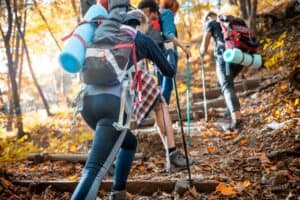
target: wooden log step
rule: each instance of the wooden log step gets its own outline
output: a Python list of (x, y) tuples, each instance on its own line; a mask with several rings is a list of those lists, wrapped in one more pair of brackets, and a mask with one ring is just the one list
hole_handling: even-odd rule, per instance
[[(131, 120), (130, 128), (133, 129), (139, 128), (142, 127), (153, 126), (155, 124), (155, 120), (152, 116), (151, 118), (146, 118), (139, 127), (137, 127), (136, 121)], [(174, 122), (178, 121), (178, 115), (176, 110), (171, 110), (169, 111), (171, 118), (172, 122)], [(186, 110), (181, 109), (181, 114), (182, 120), (186, 121), (187, 119), (187, 115)], [(192, 110), (191, 109), (190, 115), (190, 119), (193, 120), (198, 118), (194, 118), (200, 115), (196, 114), (193, 114)]]
[[(29, 160), (39, 163), (47, 161), (61, 161), (85, 163), (85, 162), (87, 159), (88, 155), (87, 153), (83, 154), (74, 154), (56, 153), (51, 154), (35, 153), (30, 153), (27, 158)], [(135, 159), (140, 159), (144, 157), (145, 156), (141, 153), (136, 153), (135, 155)]]
[[(235, 89), (237, 92), (245, 90), (254, 89), (258, 87), (259, 87), (260, 83), (263, 80), (259, 79), (250, 79), (243, 81), (235, 82)], [(207, 99), (211, 99), (219, 97), (221, 94), (221, 88), (219, 87), (215, 88), (213, 88), (206, 92), (206, 95)], [(201, 92), (199, 93), (192, 93), (192, 99), (196, 99), (203, 98), (203, 93)]]
[[(146, 180), (128, 180), (126, 185), (126, 189), (129, 193), (133, 194), (146, 195), (151, 195), (156, 192), (159, 191), (170, 193), (174, 192), (175, 185), (177, 181), (175, 180), (160, 180), (156, 181)], [(30, 180), (16, 180), (12, 183), (26, 187), (30, 186), (32, 190), (39, 191), (43, 191), (47, 187), (51, 185), (55, 190), (66, 192), (74, 192), (75, 188), (79, 181), (57, 180), (40, 180), (36, 181)], [(205, 181), (193, 180), (193, 185), (198, 192), (207, 193), (215, 191), (216, 187), (219, 183), (219, 182), (211, 180)], [(101, 184), (100, 190), (107, 192), (111, 191), (112, 184), (113, 180), (104, 180)]]

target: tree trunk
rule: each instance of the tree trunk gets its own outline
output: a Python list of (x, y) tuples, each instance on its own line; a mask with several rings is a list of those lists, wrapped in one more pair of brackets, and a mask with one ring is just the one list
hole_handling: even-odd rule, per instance
[(25, 134), (23, 129), (22, 114), (20, 104), (18, 91), (17, 84), (15, 76), (15, 74), (13, 66), (13, 57), (11, 51), (10, 41), (12, 33), (13, 17), (10, 2), (9, 0), (6, 0), (6, 4), (8, 20), (8, 29), (6, 35), (4, 32), (0, 24), (0, 29), (2, 36), (5, 48), (7, 58), (8, 66), (8, 70), (12, 91), (13, 100), (14, 104), (14, 108), (16, 117), (16, 125), (18, 132), (18, 138), (22, 138)]
[(241, 13), (241, 17), (245, 20), (247, 20), (247, 13), (246, 4), (245, 0), (239, 0), (239, 5)]
[[(21, 50), (20, 58), (19, 71), (18, 80), (19, 88), (18, 86), (19, 90), (19, 94), (21, 94), (22, 78), (23, 69), (24, 57), (24, 45), (22, 41)], [(25, 38), (26, 29), (27, 15), (27, 10), (26, 8), (24, 12), (24, 16), (23, 19), (24, 17), (23, 24), (23, 34)], [(25, 0), (24, 3), (24, 5), (27, 5), (27, 0)]]
[(7, 114), (6, 112), (7, 116), (7, 121), (6, 130), (8, 131), (12, 131), (13, 127), (13, 119), (14, 113), (13, 98), (11, 86), (9, 75), (10, 74), (7, 74), (8, 78), (7, 76), (7, 90), (8, 88), (7, 97)]
[(75, 0), (71, 0), (72, 6), (75, 16), (77, 16), (77, 20), (78, 24), (80, 21), (80, 17), (79, 12), (77, 8), (77, 2)]
[(241, 17), (246, 21), (248, 26), (253, 33), (256, 33), (256, 16), (257, 4), (257, 0), (239, 0), (239, 5), (241, 13)]
[(49, 32), (55, 42), (55, 43), (59, 49), (60, 50), (62, 50), (61, 45), (60, 47), (59, 43), (51, 29), (48, 22), (43, 14), (39, 8), (37, 4), (36, 0), (33, 0), (34, 6), (35, 8), (38, 12), (42, 19), (46, 25)]
[(253, 34), (254, 33), (255, 35), (256, 31), (256, 18), (257, 4), (257, 0), (252, 0), (251, 8), (249, 18), (249, 27)]
[(232, 5), (237, 5), (238, 4), (237, 0), (228, 0), (228, 3)]
[(45, 108), (48, 116), (52, 116), (51, 115), (48, 103), (39, 84), (36, 77), (34, 72), (33, 69), (31, 62), (30, 55), (29, 57), (29, 52), (27, 46), (24, 36), (20, 29), (20, 25), (18, 21), (19, 20), (16, 20), (16, 24), (18, 29), (19, 35), (23, 43), (26, 56), (30, 72), (35, 85), (39, 93)]
[(84, 16), (87, 11), (91, 5), (95, 4), (96, 2), (96, 0), (80, 0), (80, 8), (81, 16)]

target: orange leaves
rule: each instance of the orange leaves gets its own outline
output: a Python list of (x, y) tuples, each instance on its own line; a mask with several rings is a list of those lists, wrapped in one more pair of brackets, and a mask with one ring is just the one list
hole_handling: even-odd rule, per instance
[(4, 188), (8, 189), (6, 188), (11, 188), (12, 187), (12, 183), (11, 182), (7, 180), (2, 177), (0, 177), (0, 186), (1, 184)]
[(297, 107), (298, 106), (300, 102), (300, 98), (296, 98), (294, 101), (294, 106)]
[(68, 180), (74, 181), (79, 179), (79, 177), (76, 173), (75, 175), (70, 176), (69, 175)]
[(214, 147), (210, 146), (208, 147), (207, 148), (207, 152), (211, 154), (215, 152), (216, 150)]
[(245, 189), (246, 188), (249, 187), (251, 183), (249, 183), (251, 182), (247, 180), (243, 182), (242, 185)]
[(137, 168), (140, 172), (144, 172), (146, 169), (146, 167), (142, 164), (136, 166)]
[[(250, 187), (251, 184), (249, 180), (244, 180), (246, 181), (233, 183), (234, 186), (229, 185), (224, 183), (220, 183), (216, 188), (216, 191), (220, 192), (221, 194), (225, 196), (236, 197), (238, 193), (240, 193), (249, 187)], [(213, 197), (212, 199), (214, 199)]]
[(247, 145), (248, 143), (248, 139), (243, 139), (240, 141), (240, 145)]
[(230, 196), (235, 197), (237, 194), (237, 192), (234, 187), (227, 185), (223, 183), (220, 183), (216, 188), (216, 190), (222, 194), (222, 195), (226, 196)]

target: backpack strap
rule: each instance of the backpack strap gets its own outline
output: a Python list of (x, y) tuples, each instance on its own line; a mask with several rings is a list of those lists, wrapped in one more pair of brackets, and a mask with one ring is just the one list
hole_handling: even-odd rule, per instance
[(62, 38), (60, 39), (63, 41), (67, 40), (68, 39), (73, 36), (79, 39), (82, 44), (86, 47), (88, 47), (88, 45), (86, 41), (82, 38), (82, 36), (76, 33), (74, 33), (76, 28), (83, 24), (90, 23), (96, 23), (94, 24), (99, 25), (103, 22), (101, 21), (105, 18), (102, 18), (98, 17), (93, 20), (87, 21), (88, 20), (83, 20), (77, 24), (77, 25), (73, 30), (73, 31)]
[[(122, 83), (122, 88), (120, 100), (120, 110), (119, 115), (118, 122), (114, 122), (113, 125), (116, 129), (116, 130), (120, 131), (125, 129), (129, 129), (131, 116), (131, 110), (130, 105), (127, 104), (127, 99), (126, 95), (129, 87), (129, 81), (127, 80), (123, 80)], [(132, 58), (135, 71), (135, 74), (133, 82), (132, 80), (131, 90), (132, 88), (133, 90), (136, 85), (135, 83), (137, 82), (138, 93), (139, 101), (141, 101), (142, 95), (142, 85), (141, 76), (142, 74), (140, 70), (139, 71), (137, 65), (136, 48), (135, 43), (124, 43), (122, 44), (118, 44), (113, 47), (114, 49), (123, 48), (131, 48), (132, 50)], [(127, 114), (127, 119), (125, 123), (125, 125), (123, 121), (124, 113), (124, 110)], [(124, 77), (129, 70), (126, 69), (124, 75), (123, 75)], [(129, 72), (129, 76), (131, 76), (130, 74)]]
[(142, 100), (142, 83), (141, 78), (142, 74), (140, 70), (138, 69), (137, 65), (136, 48), (135, 43), (124, 43), (122, 44), (118, 44), (113, 47), (116, 48), (132, 48), (132, 59), (135, 71), (135, 75), (131, 86), (131, 89), (134, 89), (136, 86), (138, 90), (138, 101), (141, 102)]

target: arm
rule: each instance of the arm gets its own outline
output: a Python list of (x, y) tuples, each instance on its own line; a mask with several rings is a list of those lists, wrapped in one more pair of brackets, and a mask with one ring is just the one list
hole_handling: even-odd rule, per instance
[(174, 15), (172, 11), (168, 9), (165, 9), (161, 15), (161, 18), (163, 34), (166, 39), (171, 41), (174, 45), (178, 46), (186, 53), (188, 57), (191, 57), (191, 53), (189, 49), (184, 46), (182, 42), (179, 41), (176, 37), (176, 27), (174, 23)]
[(205, 32), (203, 36), (202, 43), (200, 49), (200, 56), (203, 57), (207, 51), (210, 40), (212, 36), (211, 32)]
[(170, 65), (169, 63), (156, 43), (149, 37), (139, 32), (138, 31), (135, 41), (136, 45), (136, 49), (137, 59), (140, 60), (146, 58), (147, 58), (154, 62), (158, 67), (163, 74), (163, 75), (167, 76), (171, 78), (174, 76), (175, 72), (175, 67)]

